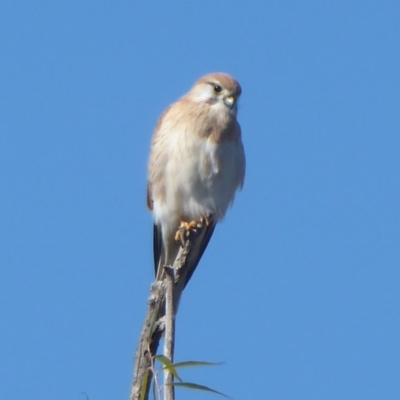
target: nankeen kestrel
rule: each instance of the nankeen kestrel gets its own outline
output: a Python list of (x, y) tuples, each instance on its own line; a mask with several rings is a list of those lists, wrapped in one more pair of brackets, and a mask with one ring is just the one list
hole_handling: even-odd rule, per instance
[(235, 192), (243, 186), (245, 174), (245, 156), (241, 136), (241, 130), (236, 118), (237, 112), (237, 101), (241, 93), (241, 87), (233, 77), (225, 73), (212, 73), (199, 78), (187, 93), (163, 112), (157, 123), (152, 140), (148, 171), (147, 204), (154, 216), (154, 260), (157, 279), (161, 277), (163, 266), (173, 265), (181, 244), (182, 232), (189, 230), (198, 224), (206, 225), (206, 232), (198, 246), (196, 256), (193, 260), (192, 271), (184, 283), (185, 286), (198, 263), (213, 233), (216, 223), (221, 220), (234, 199)]

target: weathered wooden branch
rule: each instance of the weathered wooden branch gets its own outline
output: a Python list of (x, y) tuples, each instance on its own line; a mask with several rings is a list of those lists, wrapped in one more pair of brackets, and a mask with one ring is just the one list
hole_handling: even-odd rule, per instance
[[(168, 274), (164, 271), (161, 280), (154, 282), (150, 288), (150, 296), (148, 300), (148, 308), (142, 328), (134, 359), (134, 367), (129, 400), (141, 400), (141, 393), (144, 393), (143, 400), (148, 400), (149, 392), (153, 376), (153, 366), (154, 360), (161, 338), (165, 332), (166, 322), (165, 314), (166, 306), (166, 295), (168, 283)], [(196, 229), (188, 232), (184, 246), (181, 246), (173, 266), (173, 275), (172, 312), (172, 329), (174, 332), (174, 319), (176, 314), (179, 301), (186, 282), (186, 277), (192, 274), (191, 268), (194, 264), (191, 257), (196, 257), (196, 254), (190, 254), (197, 240), (202, 240), (206, 230), (203, 226)], [(173, 361), (174, 339), (174, 333), (170, 344), (171, 354), (166, 356)]]
[[(165, 314), (165, 326), (164, 349), (164, 356), (168, 358), (172, 363), (174, 358), (175, 329), (175, 315), (174, 292), (174, 286), (175, 278), (174, 269), (169, 267), (165, 267), (166, 279), (165, 277), (166, 289)], [(175, 396), (174, 395), (173, 376), (171, 372), (168, 368), (164, 368), (164, 400), (174, 400)]]
[(161, 280), (152, 284), (150, 290), (150, 296), (148, 300), (148, 310), (142, 328), (134, 360), (134, 369), (131, 387), (130, 400), (139, 400), (143, 389), (145, 392), (144, 399), (148, 399), (149, 390), (151, 385), (152, 377), (152, 372), (153, 358), (156, 354), (163, 331), (162, 321), (158, 318), (164, 302), (165, 294), (165, 286)]

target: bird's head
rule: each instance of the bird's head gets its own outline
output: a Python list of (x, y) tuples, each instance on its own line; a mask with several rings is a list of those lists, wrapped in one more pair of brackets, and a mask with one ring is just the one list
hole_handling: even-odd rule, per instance
[(241, 88), (238, 82), (231, 76), (225, 73), (212, 73), (204, 76), (197, 80), (192, 88), (187, 95), (190, 100), (196, 102), (204, 102), (208, 104), (217, 111), (223, 111), (236, 114), (237, 110), (237, 101), (241, 93)]

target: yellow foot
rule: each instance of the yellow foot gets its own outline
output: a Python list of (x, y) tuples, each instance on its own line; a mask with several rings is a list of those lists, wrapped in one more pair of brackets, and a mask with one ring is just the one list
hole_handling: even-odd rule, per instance
[(211, 215), (206, 217), (202, 217), (197, 221), (193, 220), (189, 222), (183, 221), (182, 220), (180, 226), (178, 229), (175, 235), (175, 239), (176, 241), (180, 241), (183, 247), (185, 245), (185, 241), (188, 235), (191, 230), (200, 229), (205, 225), (208, 226), (210, 225), (212, 220), (212, 216)]
[(181, 224), (179, 229), (183, 228), (187, 231), (191, 230), (197, 227), (197, 222), (194, 220), (193, 220), (189, 222), (183, 221), (181, 221)]
[(185, 242), (185, 237), (189, 231), (196, 228), (198, 223), (194, 220), (193, 220), (189, 222), (183, 221), (182, 220), (180, 226), (178, 229), (175, 235), (175, 240), (181, 242), (182, 246), (184, 246)]

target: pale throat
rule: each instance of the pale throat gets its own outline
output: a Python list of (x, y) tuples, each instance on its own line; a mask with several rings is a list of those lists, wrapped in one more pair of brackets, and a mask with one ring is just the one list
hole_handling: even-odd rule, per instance
[(233, 118), (236, 118), (237, 109), (235, 104), (232, 108), (230, 108), (224, 103), (223, 99), (218, 99), (215, 103), (210, 106), (210, 110), (209, 112), (212, 117), (222, 122), (223, 121), (228, 121)]

